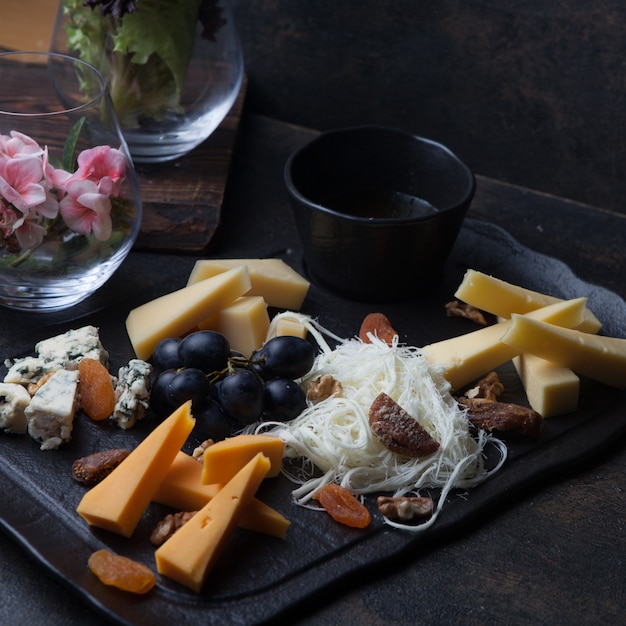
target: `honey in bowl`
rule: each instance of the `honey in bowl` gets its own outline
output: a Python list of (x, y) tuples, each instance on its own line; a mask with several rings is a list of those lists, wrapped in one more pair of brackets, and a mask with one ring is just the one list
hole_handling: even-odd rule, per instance
[(323, 132), (290, 155), (285, 165), (285, 181), (301, 246), (305, 271), (312, 282), (344, 298), (378, 303), (421, 298), (440, 283), (447, 259), (461, 228), (475, 191), (475, 181), (472, 171), (445, 146), (405, 131), (375, 126), (362, 126)]
[(438, 209), (424, 199), (412, 195), (390, 190), (364, 190), (335, 195), (324, 200), (322, 205), (334, 211), (355, 217), (375, 219), (387, 218), (398, 219), (416, 219), (429, 216), (437, 213)]

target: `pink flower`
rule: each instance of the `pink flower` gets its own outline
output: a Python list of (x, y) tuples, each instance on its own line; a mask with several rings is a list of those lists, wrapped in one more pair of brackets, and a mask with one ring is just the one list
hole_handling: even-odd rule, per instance
[(65, 194), (65, 185), (72, 174), (62, 169), (55, 169), (49, 161), (48, 147), (46, 145), (43, 155), (43, 170), (46, 182), (53, 189), (57, 190), (57, 191), (61, 197)]
[(50, 227), (48, 220), (54, 220), (59, 214), (67, 227), (78, 234), (87, 236), (92, 234), (97, 240), (107, 241), (112, 233), (112, 195), (119, 195), (121, 185), (126, 175), (127, 162), (122, 152), (109, 146), (100, 146), (85, 150), (78, 155), (78, 169), (73, 174), (61, 168), (56, 168), (50, 161), (47, 146), (43, 147), (26, 135), (17, 131), (11, 131), (10, 135), (0, 135), (0, 238), (7, 238), (14, 234), (21, 248), (33, 248), (41, 244)]
[(98, 185), (100, 192), (110, 195), (118, 195), (121, 183), (125, 177), (126, 173), (126, 160), (122, 152), (118, 150), (105, 145), (85, 150), (78, 155), (78, 168), (72, 177), (86, 179), (94, 182)]
[(21, 249), (33, 248), (41, 244), (47, 231), (41, 224), (41, 216), (34, 213), (29, 213), (18, 220), (14, 225), (14, 231)]
[(97, 183), (86, 179), (77, 179), (72, 177), (67, 183), (66, 189), (67, 194), (61, 201), (59, 205), (61, 216), (70, 229), (80, 234), (89, 235), (92, 231), (97, 240), (106, 241), (112, 234), (111, 201), (109, 195), (100, 193)]
[(58, 211), (58, 204), (47, 188), (42, 184), (43, 174), (42, 160), (35, 156), (22, 156), (24, 157), (5, 160), (0, 159), (0, 195), (8, 202), (25, 215), (34, 210), (46, 217), (54, 218)]
[(28, 136), (18, 131), (11, 131), (9, 136), (0, 136), (0, 153), (5, 156), (11, 158), (19, 158), (25, 156), (38, 156), (42, 154), (43, 150), (37, 142)]

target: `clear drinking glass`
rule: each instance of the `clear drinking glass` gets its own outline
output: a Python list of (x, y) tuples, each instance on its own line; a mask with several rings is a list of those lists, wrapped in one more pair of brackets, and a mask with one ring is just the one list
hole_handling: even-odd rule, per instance
[(105, 283), (130, 251), (139, 231), (141, 219), (141, 202), (137, 177), (101, 73), (86, 63), (64, 55), (33, 52), (10, 52), (0, 54), (0, 220), (0, 304), (14, 309), (59, 310), (81, 301)]
[(222, 121), (234, 103), (242, 84), (244, 67), (242, 51), (233, 18), (226, 0), (187, 0), (183, 2), (137, 3), (134, 11), (115, 16), (107, 8), (83, 6), (83, 0), (61, 0), (52, 38), (51, 50), (80, 58), (100, 69), (107, 79), (108, 87), (133, 159), (137, 163), (164, 162), (184, 155), (209, 137)]

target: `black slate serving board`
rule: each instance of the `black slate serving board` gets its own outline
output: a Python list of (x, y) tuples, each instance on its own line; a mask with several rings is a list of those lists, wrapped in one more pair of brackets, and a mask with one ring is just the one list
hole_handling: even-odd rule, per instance
[[(259, 623), (298, 614), (301, 606), (351, 577), (370, 574), (399, 558), (418, 558), (424, 551), (480, 522), (530, 489), (538, 488), (596, 454), (625, 431), (626, 393), (584, 380), (580, 409), (576, 414), (547, 420), (540, 442), (511, 441), (506, 466), (488, 482), (466, 494), (452, 494), (435, 525), (422, 533), (414, 534), (389, 528), (376, 516), (374, 498), (367, 502), (375, 516), (372, 526), (363, 532), (336, 525), (329, 517), (291, 504), (291, 483), (281, 477), (265, 482), (258, 496), (293, 521), (285, 542), (238, 529), (199, 596), (163, 579), (147, 597), (135, 597), (101, 585), (86, 568), (87, 556), (102, 545), (153, 566), (153, 550), (148, 541), (149, 532), (166, 510), (152, 505), (130, 541), (87, 526), (74, 510), (85, 489), (70, 477), (72, 460), (105, 447), (131, 446), (150, 429), (148, 421), (130, 433), (82, 419), (76, 423), (74, 441), (59, 451), (42, 452), (31, 438), (0, 434), (0, 524), (25, 549), (109, 619), (122, 624), (223, 623)], [(487, 223), (467, 219), (438, 290), (416, 300), (374, 307), (388, 315), (403, 341), (417, 346), (476, 329), (468, 320), (446, 318), (444, 308), (468, 267), (491, 273), (503, 279), (564, 298), (588, 296), (590, 307), (604, 323), (604, 334), (626, 337), (626, 302), (608, 290), (581, 282), (563, 263), (525, 248), (501, 229)], [(133, 356), (123, 323), (129, 308), (184, 284), (195, 259), (133, 253), (110, 282), (97, 294), (68, 313), (41, 316), (0, 311), (2, 358), (29, 353), (37, 340), (85, 323), (97, 325), (115, 367)], [(372, 305), (346, 300), (313, 286), (303, 308), (336, 334), (354, 336), (364, 315), (374, 309)], [(506, 400), (524, 403), (524, 395), (510, 364), (499, 369), (506, 384)], [(289, 264), (305, 272), (297, 251), (287, 247), (282, 255)]]

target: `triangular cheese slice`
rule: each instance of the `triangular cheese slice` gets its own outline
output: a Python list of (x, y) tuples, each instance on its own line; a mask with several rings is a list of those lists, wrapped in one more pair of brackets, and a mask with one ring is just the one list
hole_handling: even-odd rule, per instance
[(270, 461), (265, 455), (259, 453), (238, 473), (197, 513), (161, 546), (155, 552), (156, 565), (159, 573), (187, 587), (196, 592), (200, 592), (208, 574), (238, 522), (243, 510), (250, 502), (270, 468)]
[(173, 413), (150, 433), (106, 478), (85, 493), (77, 508), (77, 512), (91, 525), (108, 530), (127, 537), (132, 535), (141, 517), (156, 493), (169, 467), (192, 430), (195, 422), (190, 412), (191, 403), (187, 402)]
[[(512, 321), (508, 320), (459, 336), (428, 345), (423, 348), (424, 355), (430, 364), (443, 367), (443, 375), (449, 382), (453, 390), (459, 391), (468, 384), (510, 360), (523, 351), (502, 343), (501, 337)], [(528, 313), (527, 317), (566, 327), (576, 327), (582, 322), (586, 304), (586, 298), (578, 298), (573, 300), (562, 301)]]
[[(193, 457), (180, 450), (169, 469), (154, 498), (155, 501), (181, 511), (196, 511), (200, 509), (220, 491), (222, 484), (202, 484), (203, 464)], [(238, 525), (242, 528), (284, 539), (290, 523), (288, 519), (271, 507), (254, 497), (243, 512)]]
[(539, 357), (569, 368), (575, 372), (610, 386), (622, 389), (626, 388), (626, 339), (620, 338), (594, 335), (575, 330), (560, 328), (547, 323), (517, 315), (512, 315), (512, 322), (502, 337), (503, 342), (520, 352), (530, 353)]
[(251, 286), (248, 270), (245, 266), (240, 266), (160, 297), (131, 310), (126, 320), (126, 328), (137, 357), (144, 360), (150, 358), (156, 345), (163, 339), (170, 337), (179, 337), (194, 329), (200, 323), (247, 292)]

